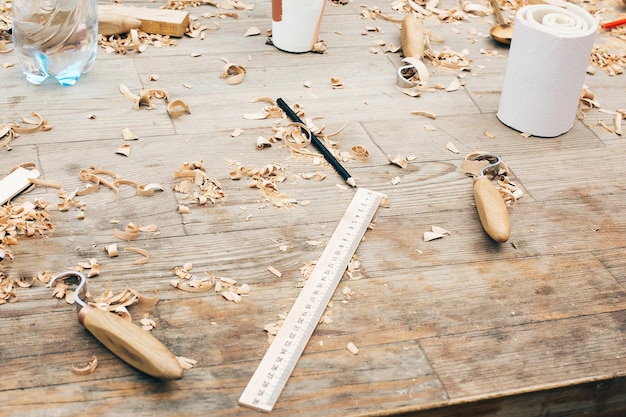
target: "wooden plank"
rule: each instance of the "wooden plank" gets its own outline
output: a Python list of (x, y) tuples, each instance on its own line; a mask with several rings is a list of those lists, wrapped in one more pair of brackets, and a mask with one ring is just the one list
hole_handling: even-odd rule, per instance
[[(47, 200), (53, 232), (19, 240), (1, 266), (4, 276), (30, 279), (41, 271), (60, 272), (94, 257), (101, 266), (100, 275), (89, 279), (88, 288), (94, 293), (130, 287), (142, 292), (159, 291), (159, 301), (155, 307), (130, 306), (135, 322), (146, 314), (158, 323), (152, 333), (176, 354), (199, 360), (181, 381), (160, 384), (121, 362), (77, 324), (75, 308), (55, 298), (42, 282), (16, 290), (18, 301), (0, 306), (0, 353), (4, 374), (0, 398), (3, 413), (16, 416), (61, 415), (189, 415), (258, 416), (236, 402), (267, 348), (266, 324), (276, 323), (292, 304), (304, 278), (301, 269), (316, 260), (353, 194), (331, 168), (277, 144), (260, 152), (254, 145), (257, 136), (267, 136), (287, 119), (246, 120), (242, 115), (258, 111), (265, 104), (252, 101), (264, 95), (303, 105), (306, 116), (318, 116), (345, 152), (355, 145), (367, 146), (372, 155), (368, 161), (344, 161), (360, 185), (387, 194), (388, 200), (358, 248), (359, 280), (343, 279), (327, 313), (328, 321), (318, 326), (273, 415), (349, 416), (380, 415), (451, 416), (618, 415), (624, 410), (623, 315), (626, 310), (624, 254), (626, 243), (620, 138), (595, 125), (605, 115), (594, 108), (566, 134), (552, 139), (524, 138), (498, 121), (496, 112), (508, 51), (486, 37), (493, 16), (467, 16), (467, 20), (441, 21), (434, 15), (423, 20), (434, 50), (467, 50), (471, 71), (460, 72), (428, 63), (433, 81), (444, 86), (459, 75), (465, 85), (451, 93), (437, 88), (409, 98), (394, 85), (401, 56), (385, 50), (401, 40), (397, 21), (366, 17), (371, 6), (392, 17), (404, 16), (385, 3), (328, 5), (320, 33), (328, 48), (326, 54), (288, 54), (266, 44), (265, 36), (243, 37), (251, 25), (263, 32), (271, 26), (271, 8), (267, 0), (233, 17), (218, 18), (219, 8), (205, 4), (189, 9), (207, 29), (204, 39), (184, 37), (174, 46), (116, 55), (99, 48), (95, 67), (73, 87), (64, 89), (51, 82), (35, 88), (22, 79), (13, 54), (0, 54), (3, 70), (2, 121), (7, 124), (37, 110), (54, 129), (23, 135), (0, 150), (1, 173), (20, 163), (34, 161), (45, 179), (60, 181), (68, 192), (84, 187), (79, 171), (94, 165), (139, 183), (158, 182), (166, 189), (152, 197), (138, 197), (130, 185), (120, 185), (119, 196), (105, 187), (78, 200), (86, 206), (82, 220), (75, 211), (59, 212), (57, 190), (38, 187), (18, 198)], [(509, 242), (497, 246), (484, 235), (474, 205), (470, 179), (459, 170), (463, 156), (476, 148), (501, 154), (526, 195), (510, 210), (513, 232)], [(205, 206), (192, 206), (189, 214), (178, 214), (177, 205), (190, 201), (175, 191), (173, 173), (185, 162), (202, 160), (210, 177), (220, 181), (227, 199)], [(192, 262), (192, 273), (202, 276), (206, 271), (250, 285), (252, 292), (237, 305), (214, 293), (187, 293), (172, 287), (173, 267)], [(268, 164), (281, 164), (285, 180), (275, 186), (298, 203), (291, 208), (276, 207), (246, 180), (232, 181), (230, 160), (256, 170)], [(121, 83), (137, 93), (141, 88), (160, 88), (190, 104), (192, 114), (170, 119), (161, 100), (155, 110), (139, 110), (118, 91)], [(585, 79), (604, 108), (613, 109), (623, 101), (620, 79), (600, 72)], [(159, 226), (133, 241), (116, 240), (111, 231), (130, 223)], [(229, 86), (221, 77), (225, 59), (248, 67), (244, 83)], [(101, 363), (92, 375), (75, 375), (70, 369), (89, 360), (95, 354)], [(448, 229), (451, 236), (424, 243), (422, 234), (434, 224)], [(406, 170), (388, 163), (387, 155), (415, 155)], [(128, 245), (148, 250), (149, 264), (135, 265), (138, 254), (122, 252)], [(109, 259), (103, 247), (117, 242), (121, 256)], [(139, 136), (138, 141), (124, 142), (120, 133), (125, 126)], [(324, 181), (303, 180), (298, 173), (325, 173)], [(122, 143), (132, 145), (129, 158), (114, 153)], [(409, 113), (423, 109), (437, 114), (435, 121)], [(339, 77), (345, 88), (332, 89), (330, 77)], [(348, 341), (361, 348), (357, 356), (346, 351)], [(144, 0), (125, 0), (124, 6), (143, 7)], [(459, 8), (450, 0), (443, 0), (437, 8)], [(452, 141), (461, 151), (455, 155), (444, 147)], [(598, 43), (607, 42), (612, 34), (598, 33)], [(245, 132), (238, 138), (229, 135), (237, 127)], [(268, 271), (270, 265), (283, 273), (280, 278)]]
[[(110, 16), (117, 15), (128, 18), (139, 20), (141, 23), (140, 29), (144, 32), (151, 34), (158, 34), (177, 37), (182, 37), (189, 24), (189, 13), (183, 10), (174, 10), (142, 7), (109, 5), (98, 5), (98, 11), (109, 20)], [(123, 22), (122, 27), (134, 28), (134, 21), (129, 23)]]

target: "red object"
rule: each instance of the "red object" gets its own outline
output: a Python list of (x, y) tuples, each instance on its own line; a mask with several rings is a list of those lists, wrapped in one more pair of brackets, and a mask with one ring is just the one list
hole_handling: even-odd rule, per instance
[(611, 21), (601, 24), (602, 28), (604, 29), (608, 29), (616, 27), (621, 25), (626, 24), (626, 18), (622, 18), (617, 20)]

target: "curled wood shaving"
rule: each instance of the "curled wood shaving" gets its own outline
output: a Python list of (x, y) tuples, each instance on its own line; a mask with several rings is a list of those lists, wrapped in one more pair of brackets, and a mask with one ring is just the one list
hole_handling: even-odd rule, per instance
[(131, 252), (136, 253), (142, 255), (142, 258), (137, 260), (132, 264), (136, 265), (145, 264), (149, 262), (149, 253), (147, 250), (139, 248), (133, 247), (127, 247), (123, 249), (126, 252)]
[(171, 118), (176, 118), (180, 117), (185, 114), (191, 114), (190, 108), (184, 100), (178, 99), (172, 101), (168, 103), (167, 107), (167, 111)]
[(272, 146), (271, 142), (265, 137), (263, 136), (258, 136), (256, 141), (256, 145), (257, 149), (261, 150), (262, 149), (267, 148)]
[(360, 161), (367, 161), (369, 160), (371, 155), (369, 149), (364, 146), (360, 145), (356, 145), (351, 148), (350, 152), (351, 156)]
[(98, 360), (96, 356), (92, 356), (92, 360), (85, 365), (79, 367), (72, 365), (72, 372), (73, 372), (79, 375), (84, 375), (88, 374), (93, 373), (98, 365)]
[(154, 232), (158, 229), (156, 225), (152, 224), (145, 226), (136, 225), (132, 222), (127, 224), (123, 230), (113, 229), (113, 235), (119, 239), (129, 241), (137, 239), (140, 232)]
[(105, 246), (105, 248), (104, 248), (110, 258), (119, 256), (119, 253), (118, 248), (116, 243)]
[(150, 307), (155, 306), (157, 303), (159, 299), (158, 290), (154, 289), (150, 291), (153, 295), (152, 296), (148, 296), (144, 294), (140, 293), (137, 292), (131, 289), (138, 297), (138, 301), (141, 306)]
[(220, 76), (220, 78), (225, 79), (228, 85), (234, 85), (242, 83), (245, 77), (247, 71), (244, 65), (235, 64), (228, 61), (227, 59), (223, 58), (226, 63)]

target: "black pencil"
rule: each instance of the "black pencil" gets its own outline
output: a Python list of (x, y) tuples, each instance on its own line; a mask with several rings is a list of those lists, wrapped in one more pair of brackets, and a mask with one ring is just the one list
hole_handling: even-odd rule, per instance
[[(347, 184), (353, 187), (357, 187), (355, 180), (352, 177), (334, 156), (315, 135), (314, 133), (309, 131), (311, 143), (317, 148), (331, 166), (337, 171)], [(287, 115), (293, 122), (305, 124), (290, 107), (286, 103), (282, 98), (277, 98), (277, 104)]]

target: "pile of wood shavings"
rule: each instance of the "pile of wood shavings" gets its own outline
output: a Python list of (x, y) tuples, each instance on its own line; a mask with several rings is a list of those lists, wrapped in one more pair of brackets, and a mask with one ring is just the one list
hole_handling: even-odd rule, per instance
[(178, 279), (171, 280), (170, 284), (174, 287), (184, 291), (198, 293), (207, 292), (213, 289), (225, 299), (234, 303), (240, 303), (244, 297), (249, 295), (250, 291), (250, 286), (246, 284), (237, 285), (237, 281), (231, 278), (217, 277), (210, 271), (205, 271), (205, 277), (198, 277), (190, 272), (194, 266), (190, 262), (176, 267), (172, 270)]
[[(208, 177), (203, 161), (197, 161), (189, 163), (184, 163), (179, 171), (174, 171), (174, 180), (180, 181), (172, 187), (174, 191), (182, 194), (182, 200), (191, 200), (194, 204), (203, 206), (209, 203), (215, 204), (226, 199), (226, 195), (222, 188), (221, 183), (215, 179)], [(179, 213), (188, 213), (190, 208), (186, 205), (179, 205)]]
[(235, 169), (230, 174), (231, 180), (240, 180), (244, 178), (249, 178), (248, 188), (256, 188), (260, 190), (264, 198), (275, 207), (286, 208), (293, 207), (298, 201), (294, 198), (286, 195), (277, 189), (277, 184), (283, 182), (286, 178), (284, 174), (284, 167), (278, 164), (269, 164), (260, 169), (248, 168), (233, 161), (229, 161), (230, 165), (235, 165)]
[(118, 54), (123, 55), (130, 51), (144, 52), (150, 46), (157, 48), (161, 48), (167, 46), (176, 46), (178, 41), (165, 35), (151, 34), (133, 29), (127, 35), (113, 35), (109, 36), (99, 35), (98, 42), (99, 46), (103, 48), (107, 54)]
[(17, 244), (20, 238), (27, 237), (42, 236), (54, 229), (47, 210), (49, 204), (42, 200), (37, 199), (32, 202), (28, 201), (17, 203), (13, 202), (0, 207), (0, 248), (4, 253), (4, 257), (14, 258), (8, 247)]
[(591, 65), (601, 68), (611, 76), (622, 74), (626, 68), (626, 48), (623, 47), (626, 42), (626, 36), (621, 41), (617, 41), (614, 43), (601, 46), (599, 45), (594, 45), (591, 55), (590, 60)]

